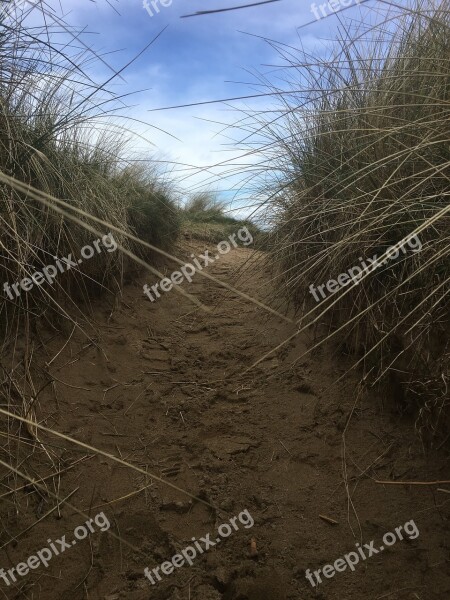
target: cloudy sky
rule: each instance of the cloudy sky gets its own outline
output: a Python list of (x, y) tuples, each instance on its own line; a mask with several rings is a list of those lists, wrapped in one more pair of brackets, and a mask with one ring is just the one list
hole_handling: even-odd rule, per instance
[[(159, 34), (159, 38), (108, 86), (120, 95), (135, 92), (125, 100), (129, 108), (123, 113), (164, 130), (173, 136), (136, 122), (128, 125), (152, 141), (153, 147), (136, 138), (134, 149), (147, 157), (153, 156), (166, 163), (176, 181), (187, 190), (198, 190), (206, 187), (220, 191), (222, 197), (231, 200), (237, 194), (242, 206), (252, 186), (251, 168), (247, 175), (241, 169), (258, 162), (257, 156), (243, 154), (233, 145), (236, 140), (247, 137), (245, 113), (275, 108), (274, 97), (265, 97), (188, 107), (162, 111), (153, 109), (264, 93), (269, 91), (261, 86), (261, 74), (283, 89), (286, 70), (277, 68), (281, 61), (272, 39), (288, 52), (290, 47), (300, 48), (314, 55), (323, 54), (337, 33), (340, 19), (369, 20), (377, 10), (376, 0), (358, 6), (358, 0), (338, 16), (315, 21), (309, 0), (282, 0), (260, 6), (190, 18), (179, 18), (196, 11), (223, 8), (250, 3), (255, 0), (164, 0), (154, 0), (159, 12), (148, 2), (148, 11), (141, 0), (44, 0), (54, 13), (81, 31), (80, 39), (95, 50), (112, 69), (120, 69), (134, 58)], [(106, 81), (112, 73), (108, 66), (96, 60), (89, 67), (95, 81)], [(228, 127), (239, 122), (242, 129)]]

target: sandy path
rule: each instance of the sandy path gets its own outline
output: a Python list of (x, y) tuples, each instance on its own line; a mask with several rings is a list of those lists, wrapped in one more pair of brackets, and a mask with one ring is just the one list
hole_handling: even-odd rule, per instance
[[(450, 598), (448, 495), (431, 488), (376, 485), (373, 479), (445, 479), (443, 456), (424, 458), (410, 422), (392, 414), (390, 404), (374, 397), (357, 402), (356, 382), (348, 376), (339, 384), (333, 383), (349, 366), (344, 355), (332, 358), (322, 351), (301, 359), (290, 371), (282, 373), (311, 343), (305, 334), (243, 377), (244, 369), (295, 330), (292, 325), (261, 313), (260, 309), (197, 275), (186, 289), (215, 310), (211, 315), (204, 314), (173, 290), (153, 304), (142, 295), (144, 279), (126, 287), (122, 300), (112, 315), (104, 300), (96, 312), (101, 352), (77, 333), (51, 366), (57, 394), (49, 387), (41, 398), (41, 413), (48, 425), (113, 454), (172, 483), (217, 508), (213, 509), (138, 472), (99, 457), (92, 457), (49, 486), (63, 497), (78, 487), (70, 502), (92, 515), (104, 510), (115, 532), (138, 550), (97, 532), (42, 567), (20, 579), (20, 586), (1, 587), (7, 598), (173, 600), (379, 599), (442, 600)], [(66, 506), (44, 519), (1, 553), (1, 565), (9, 569), (52, 540), (69, 533), (84, 521)], [(382, 535), (413, 519), (421, 536), (401, 541), (357, 565), (354, 573), (347, 569), (313, 588), (305, 577), (305, 569), (318, 569), (355, 549), (355, 542), (382, 544)], [(193, 566), (182, 566), (152, 586), (143, 574), (144, 566), (152, 569), (207, 533), (217, 535), (217, 527), (247, 509), (255, 521), (253, 527), (239, 529), (194, 560)], [(54, 505), (51, 500), (23, 492), (16, 495), (25, 515), (15, 519), (11, 505), (2, 506), (3, 543), (26, 528)], [(209, 267), (211, 274), (235, 284), (234, 271), (251, 255), (249, 250), (238, 248)], [(253, 270), (251, 277), (241, 277), (236, 285), (250, 293), (267, 295), (268, 285), (265, 272)], [(65, 443), (55, 442), (64, 466), (86, 454)], [(57, 353), (63, 342), (61, 337), (48, 344), (47, 360)], [(46, 457), (37, 450), (35, 460), (37, 472), (45, 474)], [(346, 455), (343, 463), (343, 434), (350, 413), (352, 418), (346, 432)], [(249, 556), (251, 537), (256, 539), (258, 556)], [(195, 243), (190, 250), (197, 254), (203, 249)], [(336, 520), (334, 525), (318, 515)]]

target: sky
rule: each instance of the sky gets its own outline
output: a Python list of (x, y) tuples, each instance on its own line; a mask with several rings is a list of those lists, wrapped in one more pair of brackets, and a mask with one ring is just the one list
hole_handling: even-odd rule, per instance
[[(107, 85), (118, 94), (128, 94), (123, 115), (148, 123), (129, 122), (128, 126), (140, 135), (132, 141), (133, 150), (145, 159), (157, 160), (184, 193), (209, 189), (217, 192), (226, 201), (238, 200), (234, 207), (241, 210), (253, 192), (253, 165), (258, 165), (258, 155), (246, 155), (234, 143), (247, 136), (245, 114), (278, 107), (278, 99), (265, 97), (165, 110), (154, 109), (263, 93), (269, 91), (259, 83), (261, 75), (283, 88), (287, 70), (276, 68), (280, 61), (274, 41), (284, 48), (296, 47), (317, 56), (326, 53), (337, 34), (340, 19), (360, 21), (371, 19), (378, 3), (373, 0), (361, 5), (357, 0), (346, 0), (351, 6), (340, 14), (316, 20), (308, 0), (283, 0), (255, 7), (189, 18), (179, 18), (197, 11), (223, 8), (249, 3), (255, 0), (156, 0), (156, 10), (149, 1), (147, 11), (141, 0), (44, 0), (52, 13), (80, 31), (80, 40), (95, 50), (109, 66), (97, 60), (89, 65), (90, 75), (97, 81), (107, 81), (114, 70), (120, 69), (135, 59), (122, 73), (122, 78), (116, 78)], [(140, 52), (153, 40), (151, 46), (139, 56)], [(343, 0), (330, 0), (337, 5)], [(231, 127), (238, 122), (242, 127)]]

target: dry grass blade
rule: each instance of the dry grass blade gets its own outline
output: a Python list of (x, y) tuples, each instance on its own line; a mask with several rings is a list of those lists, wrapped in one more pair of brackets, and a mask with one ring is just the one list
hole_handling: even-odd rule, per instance
[(233, 11), (241, 9), (254, 7), (281, 1), (282, 0), (263, 0), (258, 2), (242, 5), (220, 9), (215, 9), (199, 11), (191, 14), (183, 15), (179, 18), (186, 18), (206, 15), (226, 12)]
[(104, 457), (148, 477), (150, 477), (156, 481), (177, 491), (180, 492), (194, 500), (205, 505), (217, 511), (216, 507), (205, 500), (194, 495), (174, 484), (168, 481), (163, 479), (152, 473), (125, 461), (120, 458), (102, 450), (68, 436), (57, 431), (37, 423), (34, 423), (30, 420), (0, 408), (0, 414), (25, 424), (29, 424), (44, 432), (74, 444), (89, 451)]
[[(12, 472), (52, 497), (60, 504), (63, 500), (58, 495), (51, 492), (15, 467), (1, 460), (0, 461), (0, 465)], [(117, 540), (121, 543), (126, 545), (135, 552), (142, 553), (140, 549), (135, 547), (120, 536), (108, 529), (107, 534)], [(89, 520), (90, 516), (79, 509), (64, 499), (64, 504), (76, 513), (83, 517), (84, 519)]]

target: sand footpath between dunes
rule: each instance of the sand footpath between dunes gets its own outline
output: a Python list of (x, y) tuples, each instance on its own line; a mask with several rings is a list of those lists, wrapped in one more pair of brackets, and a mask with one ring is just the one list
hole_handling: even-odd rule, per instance
[[(111, 523), (111, 530), (128, 543), (122, 544), (104, 532), (95, 532), (59, 557), (54, 557), (47, 569), (35, 569), (13, 586), (0, 585), (6, 598), (117, 600), (281, 600), (285, 599), (374, 600), (444, 600), (450, 597), (448, 494), (436, 491), (436, 487), (381, 486), (373, 479), (446, 480), (444, 455), (424, 456), (411, 421), (396, 414), (387, 398), (359, 395), (356, 377), (348, 374), (341, 383), (334, 383), (349, 367), (348, 357), (323, 349), (307, 355), (288, 368), (312, 344), (308, 333), (302, 334), (243, 377), (246, 368), (295, 331), (295, 326), (280, 320), (200, 275), (182, 287), (214, 310), (208, 315), (173, 290), (152, 304), (141, 291), (147, 275), (127, 286), (113, 310), (109, 299), (99, 300), (94, 309), (99, 335), (94, 346), (77, 331), (49, 369), (56, 379), (40, 396), (39, 418), (44, 424), (112, 454), (148, 472), (149, 476), (97, 456), (90, 457), (47, 484), (63, 498), (78, 488), (69, 501), (92, 516), (103, 511)], [(270, 278), (253, 250), (238, 247), (208, 267), (211, 274), (267, 303), (271, 303)], [(67, 506), (61, 506), (0, 552), (0, 566), (8, 570), (44, 546), (48, 537), (54, 540), (74, 530), (83, 520)], [(421, 535), (400, 542), (356, 566), (356, 570), (337, 573), (313, 588), (305, 576), (305, 569), (317, 570), (355, 549), (355, 543), (381, 542), (384, 534), (413, 519)], [(151, 585), (143, 569), (153, 569), (187, 547), (246, 509), (254, 517), (252, 529), (242, 527), (182, 567)], [(20, 517), (6, 501), (1, 505), (2, 543), (27, 529), (55, 505), (50, 498), (30, 490), (17, 492)], [(68, 443), (42, 435), (65, 466), (89, 454)], [(65, 340), (59, 335), (48, 343), (43, 359), (48, 361), (60, 351)], [(38, 447), (33, 458), (37, 474), (47, 473), (48, 457)], [(200, 242), (186, 242), (176, 255), (182, 258), (204, 251)], [(189, 496), (152, 479), (150, 472), (187, 491)], [(236, 272), (251, 258), (252, 267)]]

